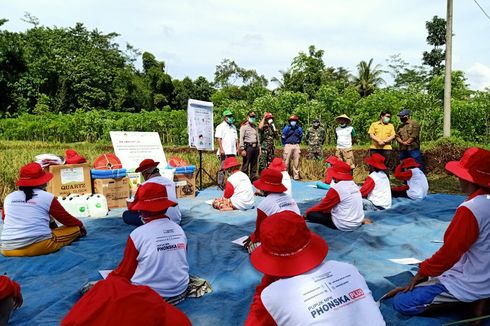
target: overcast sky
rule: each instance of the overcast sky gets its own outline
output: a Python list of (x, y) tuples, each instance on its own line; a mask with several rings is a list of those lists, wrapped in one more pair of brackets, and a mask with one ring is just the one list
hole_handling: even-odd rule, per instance
[[(372, 59), (387, 68), (386, 59), (393, 54), (399, 53), (403, 59), (414, 65), (420, 65), (423, 51), (431, 49), (426, 43), (425, 22), (435, 15), (446, 18), (446, 0), (302, 0), (144, 0), (134, 1), (118, 0), (18, 0), (12, 1), (0, 0), (0, 18), (6, 18), (10, 21), (2, 27), (12, 31), (23, 31), (30, 27), (20, 19), (28, 12), (39, 19), (43, 26), (71, 27), (77, 22), (83, 22), (89, 29), (96, 28), (105, 33), (116, 32), (122, 35), (116, 40), (123, 46), (128, 43), (141, 50), (153, 53), (158, 59), (166, 62), (167, 72), (176, 78), (204, 76), (212, 81), (216, 65), (226, 58), (234, 60), (241, 66), (254, 69), (268, 78), (280, 76), (278, 70), (286, 70), (299, 51), (307, 51), (308, 46), (312, 44), (325, 51), (324, 61), (329, 66), (342, 66), (355, 73), (358, 61)], [(490, 86), (490, 22), (472, 0), (454, 0), (453, 69), (464, 70), (472, 89), (482, 89)], [(477, 0), (486, 11), (490, 14), (490, 0)]]

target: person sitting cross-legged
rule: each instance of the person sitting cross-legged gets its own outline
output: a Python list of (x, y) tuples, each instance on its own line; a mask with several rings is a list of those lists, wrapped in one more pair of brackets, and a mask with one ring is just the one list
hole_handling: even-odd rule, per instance
[(389, 179), (386, 172), (387, 168), (384, 163), (385, 159), (382, 155), (375, 153), (363, 160), (369, 167), (369, 174), (360, 190), (363, 200), (363, 209), (372, 211), (388, 209), (391, 208), (392, 202), (392, 198)]
[(428, 312), (448, 311), (456, 305), (473, 302), (474, 307), (480, 315), (490, 313), (490, 166), (490, 151), (479, 148), (468, 148), (459, 161), (451, 161), (446, 164), (446, 169), (459, 178), (461, 189), (468, 197), (457, 209), (444, 235), (444, 242), (441, 248), (431, 257), (421, 263), (418, 271), (409, 284), (396, 295), (393, 302), (394, 309), (406, 315), (415, 315)]
[(427, 196), (429, 187), (427, 179), (424, 173), (420, 168), (421, 165), (413, 158), (409, 158), (405, 159), (395, 168), (394, 176), (398, 179), (403, 181), (407, 184), (400, 186), (392, 188), (392, 197), (407, 197), (411, 199), (422, 199)]

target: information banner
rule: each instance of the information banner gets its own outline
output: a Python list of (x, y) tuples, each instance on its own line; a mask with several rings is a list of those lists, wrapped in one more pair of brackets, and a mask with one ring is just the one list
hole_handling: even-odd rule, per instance
[(124, 168), (128, 169), (134, 169), (138, 167), (140, 162), (147, 158), (160, 162), (158, 168), (163, 169), (167, 166), (167, 162), (158, 132), (135, 132), (115, 131), (111, 131), (110, 134), (111, 139), (116, 156), (120, 159)]
[(208, 151), (214, 151), (214, 137), (213, 114), (213, 104), (214, 103), (189, 99), (188, 104), (188, 132), (189, 146), (194, 147), (199, 150)]

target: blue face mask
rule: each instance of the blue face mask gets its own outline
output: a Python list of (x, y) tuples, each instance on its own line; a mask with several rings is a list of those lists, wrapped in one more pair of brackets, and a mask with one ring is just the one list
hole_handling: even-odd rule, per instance
[(290, 121), (290, 125), (292, 126), (296, 126), (297, 122), (295, 121)]
[(256, 122), (256, 118), (254, 117), (250, 117), (249, 116), (248, 121), (253, 124)]

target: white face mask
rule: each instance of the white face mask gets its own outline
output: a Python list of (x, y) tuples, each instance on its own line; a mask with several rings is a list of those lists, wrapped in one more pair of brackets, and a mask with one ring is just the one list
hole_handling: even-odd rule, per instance
[(266, 121), (270, 124), (274, 123), (273, 122), (273, 119), (269, 119)]
[(296, 123), (296, 121), (291, 121), (290, 124), (292, 126), (296, 126), (297, 121)]

